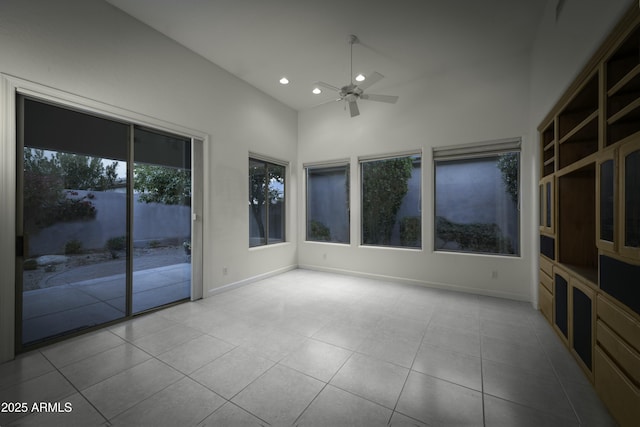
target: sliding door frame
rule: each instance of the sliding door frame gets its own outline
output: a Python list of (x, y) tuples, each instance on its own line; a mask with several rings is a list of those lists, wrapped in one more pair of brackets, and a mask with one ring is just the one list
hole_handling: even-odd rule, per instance
[[(127, 265), (127, 304), (125, 316), (119, 319), (26, 347), (22, 346), (22, 296), (17, 293), (22, 291), (22, 276), (17, 255), (18, 245), (15, 236), (21, 235), (17, 227), (23, 222), (16, 214), (22, 214), (22, 207), (14, 204), (18, 199), (17, 191), (22, 191), (22, 174), (18, 177), (19, 157), (17, 120), (19, 116), (17, 104), (18, 95), (72, 109), (79, 112), (129, 124), (130, 128), (128, 147), (127, 185), (128, 191), (133, 191), (133, 127), (139, 126), (191, 138), (192, 182), (191, 226), (192, 253), (191, 274), (191, 300), (201, 299), (203, 295), (203, 252), (204, 184), (205, 152), (208, 134), (128, 110), (62, 91), (16, 77), (0, 73), (0, 149), (2, 168), (0, 175), (0, 198), (9, 202), (0, 207), (0, 230), (2, 237), (0, 241), (0, 266), (6, 285), (0, 286), (0, 363), (13, 358), (18, 353), (133, 318), (132, 305), (133, 238), (129, 238), (129, 254)], [(127, 222), (131, 224), (133, 207), (128, 197)]]

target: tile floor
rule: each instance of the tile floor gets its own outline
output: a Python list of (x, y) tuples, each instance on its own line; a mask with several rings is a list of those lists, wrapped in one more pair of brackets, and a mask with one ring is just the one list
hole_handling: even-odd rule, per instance
[(0, 426), (24, 425), (97, 426), (246, 426), (275, 425), (324, 426), (615, 426), (590, 384), (542, 316), (526, 303), (302, 270), (296, 270), (206, 299), (177, 306), (26, 354), (0, 366), (0, 402), (44, 402), (70, 404), (71, 412), (43, 413), (0, 413)]

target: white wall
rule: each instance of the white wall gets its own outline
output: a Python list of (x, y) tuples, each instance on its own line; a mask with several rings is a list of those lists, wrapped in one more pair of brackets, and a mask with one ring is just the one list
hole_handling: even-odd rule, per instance
[[(525, 300), (530, 300), (532, 251), (530, 247), (523, 245), (521, 258), (495, 257), (449, 253), (434, 253), (433, 248), (433, 185), (432, 148), (436, 147), (515, 137), (523, 137), (523, 157), (531, 158), (535, 141), (529, 137), (529, 105), (530, 57), (527, 51), (455, 69), (443, 70), (441, 74), (426, 75), (421, 79), (402, 86), (387, 88), (382, 93), (399, 95), (401, 100), (395, 105), (360, 101), (360, 116), (351, 119), (340, 104), (330, 103), (299, 114), (298, 163), (347, 158), (352, 159), (351, 188), (351, 245), (338, 245), (304, 241), (304, 233), (299, 233), (299, 264), (304, 267), (361, 274), (380, 278), (389, 277), (415, 283)], [(360, 247), (360, 196), (357, 157), (416, 150), (423, 151), (423, 247), (421, 251), (387, 248)], [(522, 226), (523, 240), (531, 241), (535, 200), (530, 187), (533, 177), (532, 165), (525, 163), (522, 168), (523, 194)], [(300, 231), (304, 229), (304, 208), (298, 214)], [(497, 271), (497, 278), (492, 278), (492, 271)], [(301, 185), (300, 196), (302, 201), (304, 193)]]
[[(288, 186), (296, 189), (298, 173), (296, 167), (297, 113), (101, 0), (1, 0), (0, 5), (0, 72), (198, 131), (208, 136), (205, 147), (204, 216), (204, 295), (216, 288), (296, 265), (296, 196), (293, 190), (288, 207), (288, 243), (256, 251), (248, 249), (247, 173), (249, 152), (261, 153), (292, 163)], [(9, 199), (13, 199), (15, 147), (13, 141), (3, 137), (0, 148), (0, 194), (3, 198), (0, 220), (0, 272), (0, 317), (0, 361), (12, 357), (13, 312), (14, 206)], [(7, 105), (6, 98), (1, 100), (3, 121)], [(229, 273), (223, 276), (223, 267)]]

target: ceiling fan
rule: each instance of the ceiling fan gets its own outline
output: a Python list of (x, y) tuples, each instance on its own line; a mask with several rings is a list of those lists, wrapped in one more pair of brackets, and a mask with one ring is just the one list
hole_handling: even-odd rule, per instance
[(350, 116), (353, 117), (360, 115), (357, 103), (358, 99), (395, 104), (399, 98), (398, 96), (373, 94), (366, 94), (364, 91), (382, 79), (384, 76), (378, 72), (374, 72), (367, 76), (363, 83), (358, 85), (353, 83), (353, 45), (360, 42), (356, 35), (350, 35), (349, 38), (351, 53), (350, 83), (340, 88), (323, 82), (316, 82), (314, 86), (320, 87), (337, 92), (340, 97), (335, 101), (345, 101), (349, 108)]

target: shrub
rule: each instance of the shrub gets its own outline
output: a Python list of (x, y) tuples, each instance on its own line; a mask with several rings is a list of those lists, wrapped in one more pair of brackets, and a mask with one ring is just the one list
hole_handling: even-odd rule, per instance
[(416, 216), (411, 216), (409, 217), (403, 217), (400, 223), (400, 241), (402, 246), (415, 247), (419, 247), (421, 240), (421, 221), (420, 217)]
[(489, 223), (473, 223), (465, 224), (452, 222), (443, 217), (438, 216), (436, 219), (436, 236), (446, 242), (455, 242), (458, 246), (460, 250), (466, 250), (474, 252), (497, 253), (513, 253), (513, 248), (509, 239), (505, 237), (497, 224)]
[(126, 246), (126, 236), (118, 236), (120, 237), (116, 237), (110, 238), (107, 242), (106, 247), (111, 251), (117, 251), (124, 250)]
[(67, 242), (66, 241), (65, 248), (65, 254), (77, 254), (81, 252), (82, 244), (83, 243), (76, 239), (74, 239)]
[(309, 234), (308, 239), (315, 241), (330, 241), (331, 237), (330, 228), (325, 225), (321, 222), (316, 220), (311, 220), (309, 226)]
[(28, 270), (36, 270), (38, 267), (37, 260), (33, 259), (28, 259), (24, 261), (23, 266), (23, 270), (27, 271)]

